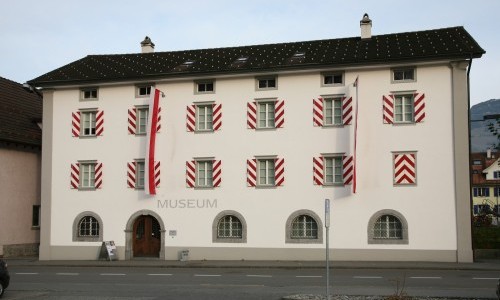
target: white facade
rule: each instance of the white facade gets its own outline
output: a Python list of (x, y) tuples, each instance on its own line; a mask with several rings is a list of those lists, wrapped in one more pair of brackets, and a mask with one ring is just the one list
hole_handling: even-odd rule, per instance
[[(218, 259), (320, 260), (324, 258), (324, 229), (315, 243), (287, 243), (287, 219), (298, 211), (314, 212), (318, 227), (324, 227), (324, 198), (332, 200), (330, 237), (331, 257), (335, 260), (472, 261), (470, 233), (461, 230), (467, 227), (469, 206), (458, 194), (470, 191), (467, 174), (458, 174), (457, 170), (467, 164), (467, 149), (455, 150), (467, 146), (467, 132), (461, 130), (466, 122), (467, 103), (465, 77), (467, 65), (442, 61), (431, 64), (413, 64), (417, 80), (403, 83), (394, 83), (391, 78), (394, 65), (270, 73), (277, 76), (277, 89), (261, 91), (256, 88), (255, 78), (264, 74), (224, 75), (206, 77), (215, 81), (215, 93), (194, 94), (195, 81), (203, 78), (166, 79), (144, 82), (104, 83), (98, 86), (98, 101), (80, 101), (81, 86), (59, 87), (44, 92), (44, 128), (42, 177), (42, 206), (49, 209), (43, 212), (40, 259), (96, 259), (103, 241), (113, 240), (117, 246), (119, 259), (132, 259), (132, 225), (136, 217), (143, 214), (156, 216), (162, 228), (160, 259), (178, 259), (180, 250), (190, 250), (190, 259)], [(352, 84), (359, 77), (358, 94), (357, 167), (357, 193), (352, 195), (352, 185), (322, 186), (313, 184), (313, 158), (326, 154), (353, 155), (352, 143), (354, 122), (350, 125), (327, 127), (313, 126), (313, 99), (330, 95), (355, 95)], [(137, 84), (150, 83), (166, 95), (160, 99), (161, 113), (161, 131), (157, 134), (156, 160), (161, 162), (161, 180), (156, 196), (145, 195), (144, 190), (127, 187), (127, 163), (145, 157), (146, 137), (128, 134), (127, 113), (133, 106), (148, 105), (148, 98), (136, 98)], [(419, 123), (403, 124), (384, 124), (382, 96), (401, 93), (425, 93), (425, 120)], [(248, 187), (247, 182), (247, 160), (260, 156), (273, 156), (284, 159), (284, 185), (276, 187)], [(247, 128), (247, 103), (264, 98), (284, 100), (284, 128), (260, 130)], [(380, 211), (395, 211), (408, 226), (406, 243), (369, 243), (370, 219)], [(222, 161), (222, 181), (219, 188), (190, 188), (186, 186), (186, 162), (198, 158), (209, 158)], [(214, 132), (190, 132), (186, 130), (186, 106), (206, 102), (222, 103), (222, 127)], [(247, 241), (239, 243), (214, 242), (212, 226), (217, 215), (225, 211), (234, 211), (243, 217)], [(102, 188), (87, 191), (70, 188), (70, 165), (86, 159), (102, 163)], [(103, 111), (103, 132), (101, 136), (87, 138), (71, 136), (72, 113), (86, 109)], [(91, 212), (100, 218), (102, 234), (97, 242), (74, 241), (74, 220), (84, 212)], [(394, 184), (394, 153), (408, 153), (416, 154), (416, 183), (408, 185)], [(321, 86), (322, 74), (329, 71), (344, 71), (344, 86)]]

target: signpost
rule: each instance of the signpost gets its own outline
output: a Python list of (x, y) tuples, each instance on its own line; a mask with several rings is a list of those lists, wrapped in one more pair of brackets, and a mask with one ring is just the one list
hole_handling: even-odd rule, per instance
[(326, 300), (330, 300), (330, 288), (329, 269), (329, 236), (330, 216), (330, 201), (329, 199), (325, 199), (325, 218), (326, 238)]
[(115, 241), (103, 241), (101, 247), (101, 253), (100, 251), (99, 259), (109, 259), (110, 261), (118, 259), (116, 253), (116, 246), (114, 242)]

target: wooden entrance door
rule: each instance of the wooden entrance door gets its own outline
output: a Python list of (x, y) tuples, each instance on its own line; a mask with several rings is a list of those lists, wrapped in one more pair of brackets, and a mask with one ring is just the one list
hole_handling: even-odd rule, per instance
[(133, 253), (135, 257), (159, 257), (161, 236), (160, 233), (160, 226), (157, 220), (153, 217), (149, 215), (144, 216), (139, 216), (136, 220), (134, 224), (134, 228)]

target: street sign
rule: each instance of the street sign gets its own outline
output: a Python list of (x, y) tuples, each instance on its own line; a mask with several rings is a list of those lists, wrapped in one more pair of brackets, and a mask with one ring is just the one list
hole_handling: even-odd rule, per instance
[(329, 199), (325, 199), (325, 227), (329, 227), (330, 225), (330, 201)]

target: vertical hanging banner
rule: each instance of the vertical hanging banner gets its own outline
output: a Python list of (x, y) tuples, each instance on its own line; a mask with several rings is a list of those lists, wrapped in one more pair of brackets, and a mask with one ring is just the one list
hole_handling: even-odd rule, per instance
[(152, 195), (156, 195), (156, 181), (155, 158), (155, 151), (157, 128), (159, 109), (159, 102), (162, 92), (154, 87), (151, 87), (150, 99), (149, 106), (149, 112), (147, 130), (147, 143), (146, 147), (145, 170), (145, 190), (146, 194)]

